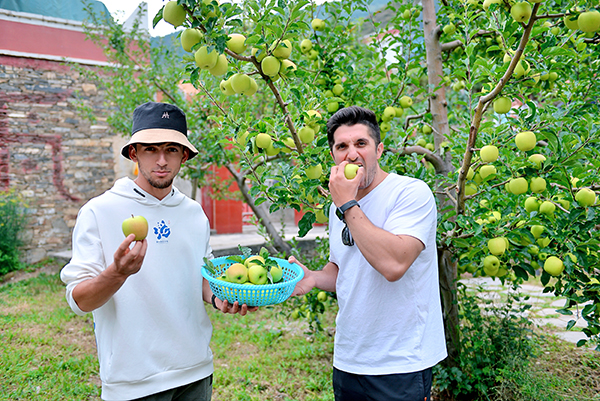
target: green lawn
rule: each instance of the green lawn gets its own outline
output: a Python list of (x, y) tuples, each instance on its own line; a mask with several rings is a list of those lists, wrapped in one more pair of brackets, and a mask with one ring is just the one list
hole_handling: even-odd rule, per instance
[[(64, 287), (58, 275), (43, 275), (0, 287), (0, 381), (1, 385), (0, 400), (99, 400), (100, 385), (91, 316), (79, 317), (71, 312), (64, 298)], [(214, 325), (214, 335), (211, 347), (215, 356), (214, 401), (245, 400), (333, 400), (331, 385), (331, 364), (333, 345), (334, 310), (327, 311), (324, 317), (327, 330), (319, 335), (311, 335), (304, 320), (291, 320), (277, 308), (263, 308), (258, 312), (244, 317), (227, 315), (207, 308)], [(505, 383), (497, 390), (496, 400), (596, 400), (600, 400), (600, 353), (585, 349), (577, 349), (572, 345), (548, 336), (542, 340), (539, 355), (525, 371), (512, 372)]]

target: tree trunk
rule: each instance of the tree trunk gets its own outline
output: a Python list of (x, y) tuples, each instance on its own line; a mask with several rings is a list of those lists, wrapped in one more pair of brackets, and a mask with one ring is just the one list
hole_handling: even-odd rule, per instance
[(265, 228), (273, 243), (273, 244), (277, 251), (284, 252), (289, 255), (292, 249), (290, 245), (284, 241), (273, 224), (267, 212), (261, 207), (256, 205), (253, 198), (249, 195), (249, 189), (246, 183), (246, 178), (237, 171), (233, 165), (229, 164), (226, 167), (235, 179), (245, 201), (248, 204), (259, 221)]
[[(439, 152), (440, 145), (446, 138), (449, 133), (449, 128), (447, 110), (447, 104), (444, 86), (440, 85), (443, 75), (442, 48), (439, 40), (440, 30), (436, 23), (435, 0), (422, 0), (423, 14), (424, 38), (426, 49), (428, 81), (430, 90), (437, 88), (430, 97), (430, 109), (432, 116), (435, 150)], [(459, 343), (459, 321), (456, 280), (457, 276), (456, 263), (452, 261), (452, 256), (449, 251), (438, 248), (438, 263), (441, 299), (443, 311), (448, 357), (445, 362), (449, 366), (456, 366), (460, 352)], [(445, 152), (442, 169), (436, 168), (438, 174), (447, 175), (451, 170), (451, 152)], [(447, 196), (438, 195), (438, 202), (441, 212), (449, 206), (451, 201)]]

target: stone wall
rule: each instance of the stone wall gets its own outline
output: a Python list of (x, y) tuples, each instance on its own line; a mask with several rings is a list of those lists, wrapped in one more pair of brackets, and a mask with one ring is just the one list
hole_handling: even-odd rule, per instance
[[(57, 62), (5, 56), (0, 56), (0, 190), (13, 189), (21, 193), (27, 203), (29, 223), (25, 233), (25, 262), (34, 263), (61, 251), (70, 249), (72, 229), (79, 209), (86, 201), (111, 187), (116, 177), (131, 173), (131, 162), (125, 160), (116, 162), (118, 152), (125, 140), (121, 135), (111, 132), (106, 122), (103, 95), (93, 83), (83, 81), (82, 76), (68, 65)], [(97, 121), (93, 124), (78, 114), (74, 104), (78, 100), (93, 107)]]

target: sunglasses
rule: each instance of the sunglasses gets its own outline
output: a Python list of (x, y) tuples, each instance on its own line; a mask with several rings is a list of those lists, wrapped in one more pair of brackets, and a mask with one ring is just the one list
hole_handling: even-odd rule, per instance
[(347, 246), (352, 246), (354, 245), (354, 241), (350, 231), (345, 220), (344, 216), (340, 210), (336, 208), (336, 214), (339, 219), (344, 223), (344, 227), (342, 230), (341, 235), (342, 243)]

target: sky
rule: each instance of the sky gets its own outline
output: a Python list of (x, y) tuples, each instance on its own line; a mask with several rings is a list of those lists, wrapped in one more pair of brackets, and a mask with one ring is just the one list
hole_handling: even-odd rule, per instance
[[(124, 21), (135, 11), (142, 0), (100, 0), (107, 8), (111, 14), (117, 21), (122, 22)], [(157, 25), (155, 29), (152, 29), (152, 21), (155, 15), (166, 2), (166, 0), (145, 0), (148, 5), (148, 15), (150, 32), (151, 36), (164, 36), (176, 31), (176, 29), (171, 25), (161, 20)]]
[[(107, 8), (111, 14), (117, 21), (122, 22), (124, 21), (135, 11), (142, 0), (100, 0)], [(152, 29), (152, 21), (157, 12), (166, 4), (167, 0), (145, 0), (148, 5), (148, 13), (150, 33), (151, 36), (164, 36), (176, 31), (176, 29), (171, 25), (162, 20), (157, 24), (156, 28)], [(326, 0), (317, 0), (316, 3), (319, 4)]]

